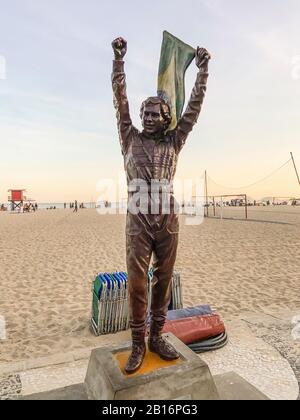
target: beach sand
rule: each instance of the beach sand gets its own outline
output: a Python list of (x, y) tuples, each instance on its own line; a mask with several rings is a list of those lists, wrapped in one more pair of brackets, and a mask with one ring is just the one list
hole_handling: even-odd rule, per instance
[[(96, 273), (102, 271), (125, 271), (125, 215), (100, 215), (94, 210), (80, 210), (77, 215), (68, 210), (45, 211), (29, 214), (16, 214), (0, 213), (0, 315), (6, 324), (6, 340), (0, 340), (0, 363), (39, 357), (90, 347), (106, 345), (129, 338), (129, 331), (113, 335), (95, 337), (90, 330), (91, 296), (91, 283)], [(207, 303), (217, 310), (225, 320), (230, 320), (245, 311), (264, 312), (300, 309), (300, 275), (299, 271), (300, 251), (300, 208), (278, 207), (249, 208), (249, 221), (243, 220), (243, 208), (224, 208), (224, 217), (233, 217), (237, 220), (208, 218), (200, 226), (186, 226), (182, 215), (180, 239), (176, 268), (181, 274), (185, 306)]]

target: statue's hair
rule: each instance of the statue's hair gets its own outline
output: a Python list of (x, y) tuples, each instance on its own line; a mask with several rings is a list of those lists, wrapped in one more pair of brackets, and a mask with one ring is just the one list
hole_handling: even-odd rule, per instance
[(143, 117), (144, 109), (146, 105), (151, 104), (153, 105), (160, 104), (161, 113), (163, 118), (165, 121), (165, 129), (167, 129), (171, 123), (172, 118), (171, 114), (171, 110), (169, 104), (163, 99), (159, 97), (149, 97), (142, 103), (140, 111), (140, 116), (142, 120)]

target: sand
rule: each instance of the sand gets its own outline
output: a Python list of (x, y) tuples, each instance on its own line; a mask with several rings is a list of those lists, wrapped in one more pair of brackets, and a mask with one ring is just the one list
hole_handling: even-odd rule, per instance
[[(0, 363), (40, 357), (72, 350), (109, 344), (130, 337), (128, 332), (96, 338), (90, 331), (91, 293), (91, 283), (96, 273), (102, 271), (125, 270), (125, 215), (101, 216), (94, 210), (81, 210), (77, 215), (68, 210), (42, 211), (32, 214), (15, 214), (0, 213), (0, 316), (4, 317), (6, 325), (6, 339), (0, 339)], [(216, 309), (226, 321), (237, 316), (244, 311), (263, 312), (278, 310), (300, 310), (300, 275), (299, 271), (300, 251), (300, 208), (279, 207), (250, 208), (248, 221), (243, 220), (243, 208), (224, 208), (224, 217), (234, 217), (236, 220), (207, 218), (201, 226), (186, 226), (182, 216), (180, 240), (176, 269), (181, 273), (185, 306), (207, 303)]]

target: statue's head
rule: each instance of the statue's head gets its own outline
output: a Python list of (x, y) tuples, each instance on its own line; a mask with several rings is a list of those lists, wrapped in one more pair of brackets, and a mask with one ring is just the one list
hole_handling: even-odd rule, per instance
[(172, 120), (170, 108), (168, 104), (160, 97), (150, 97), (143, 102), (140, 111), (140, 115), (145, 133), (149, 134), (153, 134), (165, 131), (169, 126)]

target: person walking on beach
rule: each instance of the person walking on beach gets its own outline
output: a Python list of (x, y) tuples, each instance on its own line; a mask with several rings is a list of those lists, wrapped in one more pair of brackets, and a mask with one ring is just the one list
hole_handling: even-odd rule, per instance
[(73, 212), (78, 212), (78, 204), (76, 199), (75, 201), (74, 208)]

